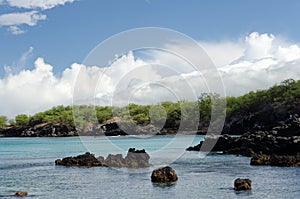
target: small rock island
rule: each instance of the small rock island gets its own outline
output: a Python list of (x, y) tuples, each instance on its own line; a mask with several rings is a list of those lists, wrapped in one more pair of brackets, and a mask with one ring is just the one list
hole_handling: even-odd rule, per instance
[(123, 158), (122, 154), (118, 154), (114, 155), (113, 154), (109, 154), (105, 160), (104, 157), (100, 156), (96, 158), (94, 154), (87, 152), (85, 154), (79, 155), (75, 157), (66, 157), (62, 159), (57, 159), (55, 162), (56, 165), (60, 165), (69, 167), (73, 166), (94, 167), (116, 167), (137, 168), (141, 168), (150, 167), (151, 165), (149, 162), (150, 157), (148, 153), (143, 149), (144, 150), (137, 150), (134, 148), (130, 148), (127, 153), (127, 154), (125, 158)]

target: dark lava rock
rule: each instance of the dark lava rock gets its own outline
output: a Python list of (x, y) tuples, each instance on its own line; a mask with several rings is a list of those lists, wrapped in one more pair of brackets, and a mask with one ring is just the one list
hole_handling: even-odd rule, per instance
[(19, 197), (23, 197), (28, 196), (28, 192), (16, 192), (14, 196)]
[(146, 153), (144, 149), (142, 150), (135, 150), (135, 148), (130, 148), (128, 151), (127, 156), (125, 158), (125, 162), (127, 167), (130, 168), (140, 168), (149, 167), (152, 165), (149, 162), (150, 157), (148, 153)]
[(152, 173), (151, 177), (151, 181), (155, 183), (165, 183), (176, 182), (178, 179), (177, 175), (175, 171), (175, 170), (168, 166), (164, 167), (162, 167), (154, 170)]
[(56, 165), (71, 166), (81, 166), (92, 167), (101, 166), (108, 167), (106, 166), (113, 167), (120, 167), (135, 168), (139, 168), (150, 167), (151, 165), (149, 162), (150, 157), (148, 153), (143, 149), (144, 150), (137, 150), (134, 148), (130, 148), (125, 158), (123, 158), (122, 154), (118, 154), (114, 155), (113, 154), (109, 154), (105, 160), (104, 157), (100, 156), (97, 158), (92, 154), (88, 152), (82, 155), (79, 155), (75, 157), (66, 157), (61, 160), (62, 159), (57, 159), (55, 162)]
[(114, 155), (110, 154), (108, 156), (105, 160), (106, 164), (111, 167), (120, 167), (135, 168), (139, 168), (150, 167), (151, 165), (149, 162), (150, 157), (148, 153), (146, 153), (144, 149), (142, 150), (137, 150), (134, 148), (130, 148), (125, 158), (123, 158), (122, 154), (118, 154)]
[(234, 183), (234, 190), (238, 191), (245, 190), (251, 190), (251, 185), (252, 181), (249, 179), (241, 179), (239, 178), (235, 180)]
[(296, 166), (294, 167), (300, 166), (300, 153), (296, 154), (298, 155), (270, 155), (258, 154), (251, 158), (250, 163), (250, 165), (265, 165), (276, 166), (285, 167)]
[(99, 161), (97, 158), (95, 158), (94, 154), (90, 154), (89, 152), (86, 153), (82, 155), (79, 155), (75, 157), (66, 157), (61, 160), (62, 159), (57, 159), (55, 162), (56, 165), (71, 166), (84, 166), (89, 167), (104, 166), (104, 167), (108, 165), (104, 162)]
[(117, 123), (118, 122), (112, 121), (110, 121), (106, 122), (107, 123), (101, 125), (100, 129), (104, 132), (105, 136), (124, 136), (129, 134), (126, 133), (121, 129), (119, 127)]
[(201, 141), (200, 144), (196, 145), (197, 146), (192, 146), (186, 149), (188, 151), (200, 151), (200, 149), (207, 152), (211, 145), (212, 146), (213, 146), (211, 151), (223, 151), (227, 150), (231, 147), (230, 144), (231, 144), (233, 139), (228, 135), (226, 134), (224, 135), (210, 135), (205, 137), (205, 141)]
[(105, 160), (105, 163), (110, 167), (126, 167), (125, 161), (122, 155), (123, 154), (119, 154), (113, 155), (114, 154), (109, 154)]
[(74, 126), (57, 123), (53, 124), (54, 123), (43, 123), (41, 124), (36, 124), (38, 125), (20, 127), (16, 126), (12, 126), (3, 128), (0, 129), (0, 137), (59, 137), (74, 136), (78, 136), (78, 134)]

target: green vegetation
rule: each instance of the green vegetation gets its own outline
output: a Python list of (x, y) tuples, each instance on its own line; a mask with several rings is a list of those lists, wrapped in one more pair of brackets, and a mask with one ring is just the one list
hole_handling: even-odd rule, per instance
[(287, 109), (292, 109), (300, 105), (300, 80), (296, 81), (292, 79), (289, 79), (282, 82), (279, 85), (275, 85), (267, 90), (261, 90), (254, 92), (252, 91), (242, 96), (238, 97), (226, 97), (227, 108), (226, 113), (227, 113), (227, 117), (231, 117), (233, 115), (246, 115), (247, 113), (251, 113), (259, 111), (263, 107), (272, 105), (278, 109), (281, 107), (285, 107)]
[[(200, 96), (198, 102), (181, 101), (176, 103), (170, 102), (164, 102), (154, 105), (143, 105), (131, 104), (126, 107), (117, 108), (115, 107), (95, 107), (86, 105), (74, 106), (58, 106), (46, 111), (38, 113), (32, 116), (21, 114), (16, 116), (14, 120), (9, 120), (4, 116), (0, 116), (0, 128), (6, 125), (19, 126), (31, 126), (44, 123), (57, 123), (74, 126), (74, 115), (76, 118), (76, 126), (82, 128), (91, 128), (93, 125), (111, 120), (115, 116), (123, 121), (130, 121), (140, 125), (146, 125), (152, 122), (154, 123), (164, 121), (164, 128), (178, 128), (181, 121), (189, 121), (194, 126), (197, 121), (193, 118), (199, 117), (199, 128), (203, 128), (208, 127), (211, 119), (211, 114), (212, 110), (216, 110), (216, 119), (221, 118), (222, 114), (226, 113), (226, 119), (236, 116), (240, 116), (259, 111), (263, 107), (272, 105), (278, 108), (283, 107), (286, 109), (294, 109), (294, 107), (299, 107), (300, 101), (300, 80), (296, 81), (289, 79), (277, 85), (275, 85), (267, 90), (259, 90), (255, 92), (252, 91), (240, 97), (230, 97), (222, 98), (218, 95), (205, 93)], [(226, 108), (222, 105), (226, 100)]]
[(5, 116), (0, 116), (0, 127), (2, 127), (6, 125), (7, 121), (7, 117)]

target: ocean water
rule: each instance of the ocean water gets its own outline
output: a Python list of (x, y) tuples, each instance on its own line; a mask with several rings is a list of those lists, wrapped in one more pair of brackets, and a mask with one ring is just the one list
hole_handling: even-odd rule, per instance
[[(0, 138), (0, 197), (6, 198), (18, 191), (27, 191), (30, 198), (152, 198), (271, 198), (300, 198), (300, 168), (285, 168), (264, 166), (256, 167), (249, 165), (250, 158), (230, 155), (222, 155), (215, 153), (206, 155), (195, 152), (184, 152), (184, 144), (197, 144), (204, 136), (180, 136), (176, 138), (168, 136), (147, 137), (88, 137), (82, 138), (78, 137), (58, 138)], [(145, 148), (150, 154), (153, 167), (145, 169), (116, 169), (100, 167), (86, 168), (55, 166), (54, 161), (65, 156), (74, 156), (89, 151), (96, 154), (105, 156), (110, 153), (121, 153), (125, 155), (129, 147), (140, 149)], [(174, 185), (159, 185), (151, 183), (150, 176), (153, 169), (168, 164), (175, 169), (179, 179)], [(242, 192), (233, 191), (233, 181), (237, 178), (250, 178), (252, 182), (252, 191)]]

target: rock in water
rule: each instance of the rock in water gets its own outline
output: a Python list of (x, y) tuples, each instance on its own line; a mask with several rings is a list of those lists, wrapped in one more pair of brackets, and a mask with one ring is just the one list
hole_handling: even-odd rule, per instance
[(137, 168), (141, 168), (150, 167), (151, 165), (149, 162), (150, 157), (148, 153), (143, 149), (144, 150), (135, 150), (135, 148), (130, 148), (125, 158), (123, 158), (122, 154), (118, 154), (114, 155), (113, 154), (109, 154), (105, 160), (101, 155), (97, 158), (92, 154), (88, 152), (82, 155), (79, 155), (75, 157), (66, 157), (62, 159), (57, 159), (55, 162), (56, 165), (71, 166), (81, 166), (92, 167), (101, 166), (118, 167)]
[(288, 167), (293, 166), (295, 167), (300, 166), (300, 153), (296, 154), (298, 155), (277, 155), (273, 154), (271, 155), (257, 154), (252, 157), (250, 161), (250, 165), (268, 165), (273, 166)]
[(178, 180), (177, 174), (176, 174), (175, 170), (168, 166), (164, 167), (162, 167), (154, 170), (152, 173), (151, 177), (151, 181), (157, 183), (163, 183), (174, 182)]
[(122, 154), (118, 154), (114, 155), (113, 154), (109, 154), (105, 160), (106, 164), (110, 167), (125, 167), (126, 165), (124, 158), (123, 158)]
[(235, 180), (234, 183), (234, 190), (238, 191), (245, 190), (251, 190), (251, 185), (252, 181), (249, 179), (241, 179), (239, 178)]
[(141, 168), (150, 167), (151, 165), (149, 162), (150, 157), (148, 153), (143, 149), (144, 150), (137, 150), (134, 148), (130, 148), (125, 158), (120, 154), (116, 154), (116, 155), (109, 154), (107, 158), (105, 160), (106, 164), (110, 167), (118, 167), (137, 168)]
[(135, 150), (135, 148), (130, 148), (128, 151), (127, 156), (125, 158), (125, 162), (127, 167), (130, 168), (142, 168), (149, 167), (152, 165), (149, 162), (150, 157), (148, 153), (143, 149), (144, 150)]
[(71, 166), (84, 166), (88, 167), (103, 166), (107, 166), (106, 163), (100, 161), (93, 155), (95, 154), (91, 154), (88, 152), (82, 155), (79, 155), (75, 157), (67, 157), (62, 159), (57, 159), (55, 162), (56, 165)]
[(16, 192), (14, 196), (19, 197), (24, 197), (28, 195), (28, 192)]

